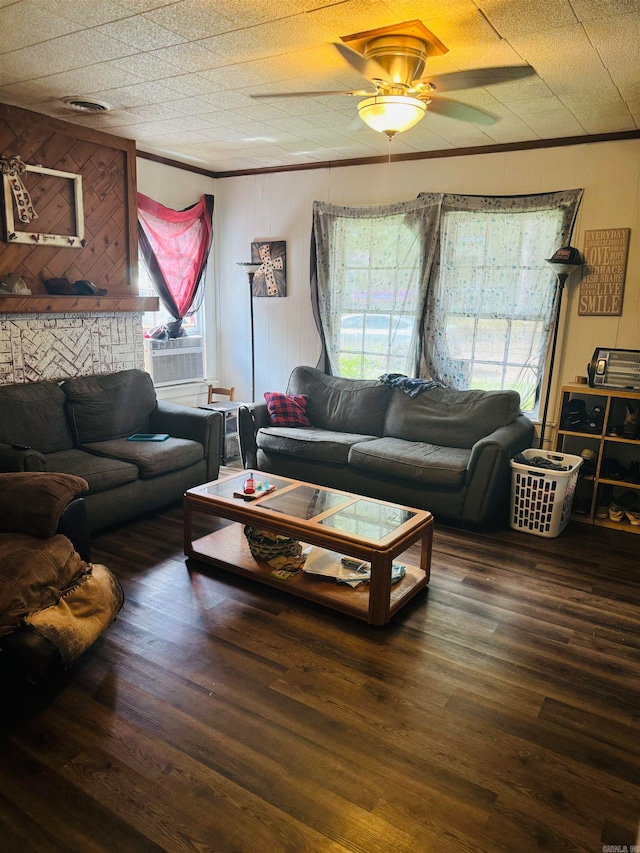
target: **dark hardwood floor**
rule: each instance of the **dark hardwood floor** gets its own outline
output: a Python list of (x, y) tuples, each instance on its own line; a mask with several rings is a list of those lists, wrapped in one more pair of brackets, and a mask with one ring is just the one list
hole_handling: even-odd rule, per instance
[[(53, 697), (6, 726), (0, 744), (0, 852), (149, 853), (236, 853), (450, 853), (631, 850), (637, 839), (640, 810), (640, 537), (571, 523), (559, 538), (551, 540), (509, 530), (483, 535), (436, 527), (431, 586), (381, 629), (198, 564), (184, 565), (180, 507), (162, 513), (94, 536), (93, 557), (116, 572), (126, 591), (126, 603), (117, 621), (67, 675)], [(3, 690), (4, 707), (14, 700)]]

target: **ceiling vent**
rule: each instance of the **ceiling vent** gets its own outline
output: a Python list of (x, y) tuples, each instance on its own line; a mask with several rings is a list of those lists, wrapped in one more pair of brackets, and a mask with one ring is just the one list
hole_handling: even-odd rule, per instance
[(90, 100), (79, 97), (69, 96), (61, 99), (62, 103), (71, 109), (79, 112), (92, 113), (100, 113), (109, 111), (113, 108), (108, 103), (95, 100)]

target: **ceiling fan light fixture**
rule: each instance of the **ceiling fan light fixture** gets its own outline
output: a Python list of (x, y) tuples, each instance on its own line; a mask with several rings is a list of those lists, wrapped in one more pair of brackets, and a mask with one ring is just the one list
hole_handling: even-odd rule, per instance
[(372, 129), (385, 134), (390, 138), (396, 134), (408, 130), (422, 119), (426, 113), (427, 105), (421, 100), (403, 95), (375, 95), (359, 102), (357, 106), (360, 118)]

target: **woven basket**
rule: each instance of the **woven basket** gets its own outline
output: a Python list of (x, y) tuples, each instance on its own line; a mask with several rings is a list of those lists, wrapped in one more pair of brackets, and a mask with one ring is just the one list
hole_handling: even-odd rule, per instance
[(249, 526), (245, 526), (244, 531), (251, 553), (256, 559), (267, 560), (277, 556), (297, 556), (301, 554), (302, 548), (299, 542), (286, 536), (259, 529), (255, 529)]

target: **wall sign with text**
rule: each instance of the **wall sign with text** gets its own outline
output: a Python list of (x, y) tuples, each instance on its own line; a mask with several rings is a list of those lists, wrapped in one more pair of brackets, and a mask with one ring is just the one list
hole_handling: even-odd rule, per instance
[(580, 286), (578, 315), (621, 315), (630, 233), (630, 228), (611, 229), (586, 230), (584, 240), (584, 252), (585, 262), (584, 273)]

